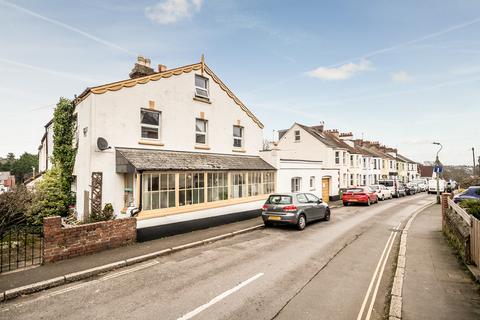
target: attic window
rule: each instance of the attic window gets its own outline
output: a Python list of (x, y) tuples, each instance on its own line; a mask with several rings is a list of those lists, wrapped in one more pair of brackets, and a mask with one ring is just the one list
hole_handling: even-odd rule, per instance
[(209, 79), (199, 75), (195, 75), (195, 96), (200, 98), (209, 99), (208, 80)]
[(294, 133), (295, 137), (295, 141), (300, 141), (300, 131), (298, 130), (297, 129)]

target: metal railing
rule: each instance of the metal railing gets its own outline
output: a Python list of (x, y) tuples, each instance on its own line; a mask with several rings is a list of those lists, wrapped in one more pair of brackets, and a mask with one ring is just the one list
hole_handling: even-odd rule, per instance
[(0, 273), (11, 271), (21, 268), (37, 265), (42, 263), (43, 251), (43, 226), (16, 226), (3, 231), (0, 235)]

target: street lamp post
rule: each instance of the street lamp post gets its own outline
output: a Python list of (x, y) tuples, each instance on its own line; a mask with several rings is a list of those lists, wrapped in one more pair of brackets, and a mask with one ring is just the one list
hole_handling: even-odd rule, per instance
[(434, 145), (436, 145), (440, 146), (440, 149), (437, 151), (435, 163), (436, 175), (436, 186), (437, 190), (436, 195), (437, 193), (436, 199), (436, 203), (439, 204), (440, 204), (440, 195), (439, 186), (440, 164), (439, 158), (438, 156), (443, 147), (441, 143), (437, 142), (433, 142)]

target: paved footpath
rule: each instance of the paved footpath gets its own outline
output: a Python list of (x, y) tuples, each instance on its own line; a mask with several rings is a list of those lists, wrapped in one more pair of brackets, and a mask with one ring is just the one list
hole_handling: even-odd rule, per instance
[(453, 251), (448, 245), (441, 231), (441, 214), (439, 205), (434, 205), (421, 212), (415, 219), (408, 233), (406, 257), (406, 265), (403, 289), (403, 302), (402, 319), (408, 320), (419, 319), (434, 319), (438, 320), (445, 319), (480, 319), (480, 287), (472, 280), (462, 264), (457, 259)]

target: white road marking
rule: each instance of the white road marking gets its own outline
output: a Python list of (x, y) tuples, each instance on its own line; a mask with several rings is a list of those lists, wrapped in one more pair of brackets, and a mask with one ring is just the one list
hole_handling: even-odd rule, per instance
[(204, 310), (208, 308), (218, 302), (222, 300), (233, 293), (239, 290), (243, 287), (254, 281), (264, 275), (264, 273), (258, 273), (258, 274), (244, 281), (235, 287), (226, 291), (219, 295), (214, 298), (207, 303), (198, 307), (192, 311), (188, 313), (177, 319), (178, 320), (187, 320), (192, 318)]
[(159, 263), (156, 259), (151, 262), (137, 266), (133, 268), (125, 270), (111, 274), (108, 274), (96, 280), (85, 282), (49, 293), (28, 301), (16, 304), (9, 308), (2, 309), (1, 312), (6, 312), (13, 308), (18, 308), (38, 301), (43, 300), (62, 294), (72, 291), (94, 284), (99, 283), (104, 281), (122, 276), (136, 271), (150, 267)]
[[(369, 309), (367, 313), (366, 320), (369, 320), (371, 315), (378, 290), (384, 272), (385, 266), (394, 243), (395, 239), (397, 235), (397, 232), (395, 232), (389, 247), (388, 252), (387, 252), (382, 265), (377, 281), (373, 294), (370, 304)], [(400, 225), (400, 224), (396, 227), (397, 230)]]
[[(391, 246), (393, 245), (394, 239), (396, 235), (396, 229), (398, 229), (400, 225), (400, 222), (395, 229), (391, 232), (386, 244), (384, 248), (381, 256), (378, 262), (369, 285), (365, 296), (360, 310), (357, 317), (357, 320), (361, 320), (367, 303), (369, 299), (370, 295), (370, 293), (377, 277), (377, 273), (378, 273), (383, 260), (385, 260), (386, 261), (390, 252)], [(379, 279), (383, 273), (383, 267), (380, 275)], [(385, 257), (385, 255), (388, 249), (388, 253)], [(378, 287), (376, 284), (376, 289), (378, 289)], [(376, 291), (375, 294), (376, 296)]]

